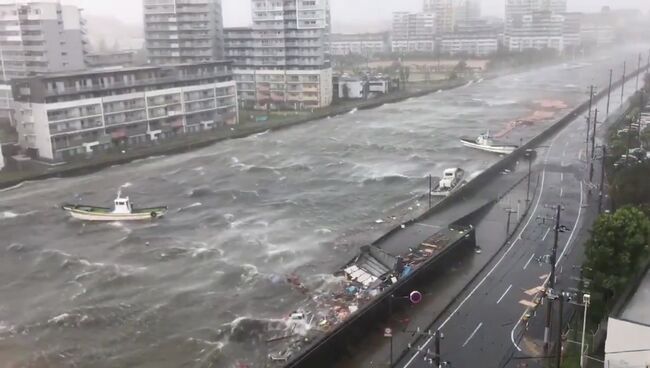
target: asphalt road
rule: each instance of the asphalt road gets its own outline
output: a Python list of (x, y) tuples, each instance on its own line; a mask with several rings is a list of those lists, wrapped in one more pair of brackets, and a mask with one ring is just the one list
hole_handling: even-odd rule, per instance
[[(444, 335), (441, 350), (442, 360), (451, 362), (453, 367), (501, 367), (510, 355), (521, 350), (520, 341), (525, 325), (522, 319), (549, 278), (550, 265), (542, 261), (542, 257), (551, 253), (554, 240), (553, 226), (556, 206), (561, 204), (561, 225), (567, 226), (567, 231), (559, 234), (557, 257), (558, 286), (566, 289), (576, 286), (582, 252), (582, 243), (576, 241), (577, 234), (590, 225), (584, 220), (587, 209), (589, 198), (588, 167), (585, 152), (586, 125), (584, 117), (580, 116), (549, 141), (545, 147), (540, 147), (533, 168), (541, 174), (541, 189), (533, 200), (533, 207), (521, 230), (514, 239), (487, 268), (448, 311), (438, 319), (436, 326)], [(428, 338), (396, 365), (405, 368), (414, 367), (431, 367), (429, 351), (433, 351), (432, 338)], [(603, 113), (606, 108), (606, 98), (594, 105)], [(628, 82), (627, 91), (633, 90)], [(621, 95), (619, 90), (612, 95)], [(538, 313), (538, 319), (545, 313)]]

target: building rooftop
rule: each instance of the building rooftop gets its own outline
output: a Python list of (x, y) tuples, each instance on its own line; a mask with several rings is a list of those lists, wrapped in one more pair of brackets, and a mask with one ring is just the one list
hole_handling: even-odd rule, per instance
[(634, 322), (650, 326), (650, 268), (646, 273), (643, 279), (639, 285), (635, 293), (627, 303), (620, 315), (620, 318), (632, 322)]
[(98, 68), (64, 72), (48, 73), (44, 73), (30, 77), (14, 79), (17, 80), (15, 81), (37, 79), (50, 79), (72, 77), (83, 75), (94, 75), (109, 74), (119, 72), (128, 72), (148, 70), (156, 70), (175, 69), (187, 67), (194, 67), (203, 65), (224, 64), (232, 64), (232, 61), (228, 60), (220, 60), (216, 61), (197, 63), (174, 64), (164, 65), (147, 65), (143, 66), (111, 67)]

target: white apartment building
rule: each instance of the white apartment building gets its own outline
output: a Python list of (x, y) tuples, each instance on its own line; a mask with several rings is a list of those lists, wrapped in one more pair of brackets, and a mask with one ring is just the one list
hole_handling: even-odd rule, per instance
[(565, 17), (554, 14), (548, 11), (538, 11), (522, 16), (520, 22), (517, 26), (510, 29), (506, 35), (506, 47), (512, 51), (522, 51), (528, 49), (553, 49), (561, 52), (565, 49), (564, 32)]
[(156, 65), (206, 62), (214, 60), (222, 60), (224, 56), (223, 35), (223, 21), (221, 0), (143, 0), (144, 18), (145, 42), (150, 62)]
[(332, 101), (332, 71), (330, 63), (330, 12), (328, 0), (252, 0), (253, 24), (252, 28), (225, 29), (226, 53), (234, 63), (234, 75), (241, 91), (240, 104), (248, 108), (267, 109), (298, 109), (317, 108), (330, 105)]
[(263, 69), (234, 69), (234, 75), (238, 86), (240, 102), (245, 107), (258, 109), (271, 108), (301, 110), (329, 106), (333, 99), (332, 68), (327, 69), (305, 70), (297, 70), (283, 69), (279, 70)]
[(458, 55), (486, 56), (497, 52), (498, 48), (498, 38), (495, 36), (483, 36), (479, 35), (473, 36), (451, 34), (451, 35), (443, 37), (440, 42), (441, 54)]
[(435, 33), (439, 36), (443, 34), (454, 32), (457, 22), (464, 22), (478, 19), (481, 15), (481, 0), (423, 0), (423, 13), (435, 14)]
[(84, 57), (88, 42), (86, 38), (86, 27), (79, 8), (51, 2), (35, 2), (18, 1), (8, 4), (0, 4), (0, 78), (5, 81), (26, 76), (33, 73), (57, 72), (84, 69)]
[(63, 161), (97, 152), (165, 139), (182, 134), (207, 130), (226, 125), (236, 124), (238, 120), (237, 93), (228, 61), (160, 67), (146, 67), (88, 71), (76, 73), (41, 75), (36, 77), (13, 80), (12, 86), (16, 110), (15, 117), (19, 144), (30, 157), (54, 161)]
[(344, 55), (353, 54), (367, 56), (389, 52), (390, 50), (389, 35), (386, 33), (368, 33), (366, 34), (332, 34), (330, 43), (331, 49), (331, 55), (343, 56)]
[(433, 13), (421, 13), (395, 12), (393, 14), (391, 47), (392, 51), (397, 53), (412, 52), (421, 52), (430, 53), (434, 52), (435, 42), (434, 38), (436, 17)]
[(4, 123), (8, 123), (13, 126), (13, 101), (11, 85), (5, 84), (0, 84), (0, 124)]

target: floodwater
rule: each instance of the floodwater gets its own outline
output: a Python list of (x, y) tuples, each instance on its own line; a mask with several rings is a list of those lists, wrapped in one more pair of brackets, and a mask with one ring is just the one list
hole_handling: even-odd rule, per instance
[[(418, 199), (427, 191), (427, 174), (439, 175), (447, 167), (460, 167), (475, 176), (499, 157), (467, 149), (460, 144), (459, 137), (502, 131), (508, 123), (545, 109), (554, 113), (532, 125), (519, 126), (501, 139), (515, 143), (533, 136), (570, 109), (540, 108), (539, 100), (561, 100), (570, 107), (586, 99), (590, 83), (606, 87), (609, 67), (620, 69), (625, 55), (630, 66), (637, 57), (620, 52), (616, 58), (597, 56), (582, 61), (489, 80), (480, 80), (456, 89), (278, 131), (225, 142), (184, 154), (142, 160), (85, 176), (26, 183), (0, 192), (0, 362), (2, 367), (231, 367), (242, 361), (261, 367), (267, 355), (266, 332), (283, 328), (283, 318), (314, 296), (328, 291), (338, 280), (331, 274), (357, 252), (358, 247), (374, 239), (390, 226), (390, 216), (418, 208)], [(65, 202), (108, 205), (119, 188), (141, 206), (165, 204), (171, 208), (168, 216), (155, 222), (86, 224), (68, 218), (58, 207)], [(308, 290), (304, 293), (286, 281), (289, 274), (299, 278)]]

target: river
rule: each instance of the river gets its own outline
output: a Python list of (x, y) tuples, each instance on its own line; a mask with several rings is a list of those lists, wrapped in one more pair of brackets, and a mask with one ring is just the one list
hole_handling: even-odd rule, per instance
[[(476, 136), (485, 131), (500, 132), (512, 121), (542, 110), (553, 112), (535, 124), (518, 127), (501, 139), (515, 143), (537, 134), (573, 106), (586, 99), (590, 83), (605, 89), (611, 66), (619, 76), (624, 56), (631, 66), (637, 59), (629, 49), (615, 57), (599, 55), (577, 62), (475, 82), (459, 88), (281, 130), (223, 142), (189, 153), (145, 159), (85, 176), (26, 183), (0, 192), (0, 362), (2, 367), (231, 367), (237, 362), (263, 362), (265, 331), (281, 324), (283, 317), (337, 282), (332, 273), (354, 255), (360, 245), (369, 242), (391, 226), (391, 215), (417, 210), (425, 204), (417, 201), (427, 189), (427, 174), (439, 175), (447, 167), (460, 167), (475, 176), (499, 157), (466, 149), (459, 143), (460, 136)], [(60, 203), (110, 204), (120, 186), (138, 205), (166, 204), (171, 208), (167, 218), (145, 223), (85, 224), (68, 218), (60, 209)], [(288, 275), (296, 275), (309, 290), (306, 295), (286, 281)], [(568, 106), (560, 108), (540, 108), (539, 100), (561, 100)], [(612, 106), (618, 106), (619, 98), (614, 96)]]

